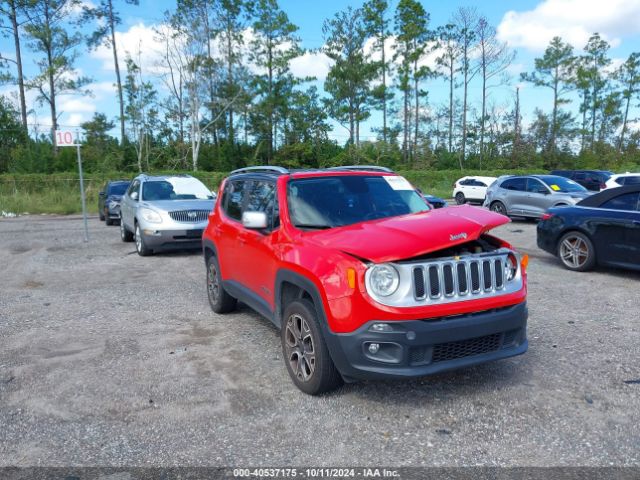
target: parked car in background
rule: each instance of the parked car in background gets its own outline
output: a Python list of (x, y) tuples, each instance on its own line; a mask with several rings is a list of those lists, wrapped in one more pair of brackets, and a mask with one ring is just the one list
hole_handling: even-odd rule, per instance
[(640, 270), (640, 185), (635, 185), (609, 189), (584, 199), (575, 206), (562, 208), (551, 208), (537, 225), (537, 243), (540, 248), (558, 257), (566, 268), (577, 271), (589, 270), (598, 264)]
[(134, 179), (122, 199), (121, 207), (120, 230), (122, 242), (135, 240), (138, 255), (145, 256), (158, 251), (170, 249), (197, 248), (201, 247), (201, 237), (215, 202), (215, 195), (201, 182), (190, 175), (156, 176), (141, 174)]
[[(281, 167), (269, 166), (237, 169), (220, 186), (220, 196), (202, 239), (209, 301), (215, 313), (230, 313), (241, 300), (279, 327), (284, 363), (294, 384), (307, 394), (318, 394), (359, 379), (372, 379), (417, 377), (522, 354), (527, 350), (526, 329), (526, 256), (521, 256), (507, 243), (485, 232), (508, 222), (506, 217), (469, 205), (432, 210), (409, 181), (391, 172), (328, 170), (290, 171)], [(246, 362), (257, 361), (248, 354)]]
[(436, 209), (443, 208), (447, 206), (449, 204), (444, 199), (422, 192), (418, 190), (420, 194), (424, 197), (426, 201)]
[(482, 203), (485, 199), (487, 188), (496, 181), (496, 177), (472, 176), (466, 176), (461, 178), (454, 183), (452, 195), (458, 205), (459, 205), (469, 202), (475, 202)]
[(610, 177), (607, 181), (605, 185), (605, 189), (610, 188), (614, 188), (622, 186), (636, 185), (640, 185), (640, 173), (630, 173), (628, 172), (623, 174), (615, 174)]
[(571, 179), (583, 186), (588, 190), (593, 191), (599, 191), (604, 188), (607, 181), (613, 174), (614, 172), (598, 170), (555, 170), (550, 172), (550, 175), (556, 175)]
[(497, 179), (487, 191), (486, 198), (483, 205), (495, 212), (505, 215), (532, 218), (541, 218), (548, 209), (553, 207), (573, 205), (591, 194), (584, 187), (573, 181), (561, 176), (545, 175), (531, 175), (527, 176), (504, 176)]
[(130, 181), (126, 180), (119, 180), (107, 182), (103, 188), (99, 193), (98, 198), (98, 207), (99, 217), (101, 221), (105, 221), (107, 225), (113, 225), (114, 221), (119, 220), (120, 214), (120, 201), (130, 184)]

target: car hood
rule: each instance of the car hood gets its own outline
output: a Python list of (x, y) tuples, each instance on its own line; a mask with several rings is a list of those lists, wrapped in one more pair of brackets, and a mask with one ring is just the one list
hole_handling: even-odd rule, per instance
[(115, 201), (120, 202), (122, 198), (122, 195), (110, 195), (106, 198), (111, 201)]
[(186, 210), (212, 210), (215, 202), (212, 198), (211, 200), (173, 200), (151, 201), (143, 201), (140, 205), (145, 207), (168, 212)]
[(510, 221), (507, 217), (481, 208), (466, 205), (420, 213), (364, 222), (323, 231), (307, 233), (309, 240), (327, 248), (337, 249), (353, 256), (377, 263), (406, 259), (422, 255), (476, 239), (483, 233)]

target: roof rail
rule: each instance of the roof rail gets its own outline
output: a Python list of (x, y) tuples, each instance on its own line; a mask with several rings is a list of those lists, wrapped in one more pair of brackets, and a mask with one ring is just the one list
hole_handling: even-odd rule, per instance
[(228, 175), (253, 172), (260, 173), (260, 172), (269, 173), (288, 174), (289, 170), (283, 167), (277, 166), (255, 166), (251, 167), (247, 167), (234, 170)]
[(352, 165), (350, 166), (340, 166), (327, 168), (327, 170), (342, 171), (373, 171), (391, 173), (395, 173), (391, 169), (382, 166), (366, 165)]

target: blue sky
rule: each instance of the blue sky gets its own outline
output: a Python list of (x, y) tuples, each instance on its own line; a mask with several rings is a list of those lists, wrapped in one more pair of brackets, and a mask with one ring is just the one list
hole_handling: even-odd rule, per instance
[[(599, 31), (612, 45), (610, 55), (618, 65), (633, 51), (640, 51), (640, 0), (552, 0), (468, 1), (451, 0), (446, 2), (422, 2), (431, 19), (430, 26), (434, 28), (447, 22), (456, 8), (463, 6), (474, 7), (496, 27), (500, 38), (516, 50), (517, 56), (509, 70), (513, 85), (491, 89), (491, 101), (498, 108), (510, 108), (520, 71), (532, 71), (534, 58), (541, 55), (552, 35), (560, 35), (580, 50), (592, 32)], [(63, 97), (59, 99), (60, 125), (74, 127), (91, 118), (94, 112), (104, 112), (115, 121), (117, 109), (111, 53), (105, 48), (90, 52), (83, 46), (77, 65), (79, 73), (93, 77), (92, 97)], [(154, 76), (154, 55), (153, 27), (162, 21), (163, 11), (175, 8), (175, 0), (141, 0), (139, 6), (131, 6), (117, 0), (123, 20), (117, 31), (120, 43), (135, 57), (139, 46), (149, 79), (161, 86), (160, 80)], [(317, 49), (323, 45), (322, 28), (323, 21), (348, 5), (359, 7), (362, 1), (316, 0), (281, 0), (280, 5), (293, 23), (299, 26), (299, 33), (304, 48)], [(529, 85), (521, 85), (522, 114), (527, 122), (536, 106), (547, 112), (550, 108), (551, 97), (549, 92)], [(319, 54), (310, 54), (296, 61), (294, 72), (301, 75), (316, 74), (320, 86), (328, 68), (327, 60)], [(424, 82), (423, 88), (429, 91), (430, 106), (435, 108), (446, 101), (447, 87), (442, 78)], [(47, 110), (37, 106), (33, 92), (28, 95), (28, 105), (35, 110), (29, 122), (41, 125), (40, 130), (45, 131), (50, 123)], [(36, 56), (23, 46), (23, 58), (27, 75), (33, 73)], [(479, 103), (480, 84), (474, 81), (470, 90), (471, 108), (477, 108)], [(369, 123), (363, 127), (362, 138), (374, 137), (368, 128), (379, 122), (379, 115), (374, 115)], [(0, 51), (5, 55), (12, 55), (12, 44), (10, 39), (1, 38)], [(346, 136), (346, 130), (336, 125), (333, 137), (341, 142)], [(16, 87), (9, 85), (0, 87), (0, 93), (11, 95)], [(398, 0), (391, 0), (391, 12), (395, 9)]]

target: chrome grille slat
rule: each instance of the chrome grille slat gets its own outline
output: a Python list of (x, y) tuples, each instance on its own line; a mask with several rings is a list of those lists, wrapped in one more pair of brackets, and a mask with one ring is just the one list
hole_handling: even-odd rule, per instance
[(199, 223), (207, 220), (210, 212), (207, 210), (182, 210), (178, 211), (173, 211), (168, 213), (171, 219), (177, 222), (186, 223)]

